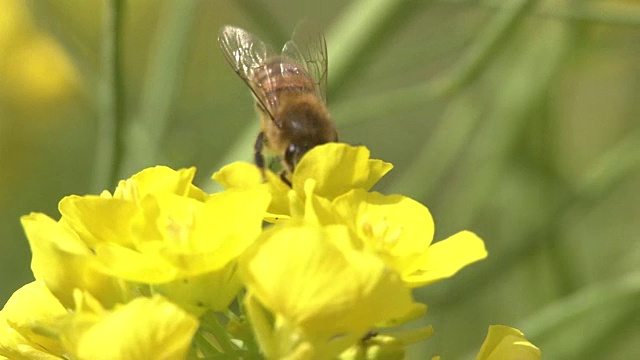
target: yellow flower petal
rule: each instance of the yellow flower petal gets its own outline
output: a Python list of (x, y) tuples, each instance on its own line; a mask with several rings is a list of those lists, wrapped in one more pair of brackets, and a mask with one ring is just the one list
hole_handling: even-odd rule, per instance
[(38, 345), (33, 343), (7, 324), (6, 320), (0, 311), (0, 359), (21, 360), (57, 360), (64, 359), (62, 355), (58, 356), (51, 354)]
[(128, 298), (128, 294), (117, 280), (103, 272), (97, 259), (90, 249), (80, 240), (78, 236), (67, 227), (42, 214), (34, 213), (23, 217), (21, 221), (31, 247), (32, 255), (32, 268), (35, 278), (43, 281), (51, 291), (67, 308), (73, 306), (72, 292), (75, 287), (89, 291), (107, 307)]
[(157, 166), (142, 170), (127, 180), (120, 181), (114, 193), (115, 198), (137, 202), (148, 194), (169, 193), (190, 198), (201, 201), (206, 200), (206, 195), (203, 191), (192, 184), (196, 171), (195, 167), (184, 169), (174, 170), (165, 166)]
[(193, 314), (199, 315), (208, 310), (222, 311), (229, 305), (241, 287), (236, 271), (236, 260), (254, 241), (262, 231), (262, 220), (271, 196), (262, 188), (228, 190), (210, 196), (203, 202), (171, 193), (149, 194), (139, 202), (140, 210), (133, 219), (134, 248), (129, 248), (113, 243), (99, 244), (95, 250), (96, 256), (111, 275), (135, 283), (152, 284), (155, 291), (166, 296)]
[(389, 271), (377, 257), (350, 248), (350, 240), (346, 228), (340, 225), (323, 227), (290, 223), (267, 231), (261, 243), (249, 251), (243, 259), (241, 269), (247, 288), (261, 303), (290, 329), (301, 332), (305, 341), (312, 343), (316, 349), (322, 349), (327, 354), (336, 355), (362, 336), (366, 331), (377, 323), (401, 316), (412, 309), (411, 294), (395, 274)]
[(63, 198), (59, 204), (59, 210), (62, 216), (62, 221), (69, 225), (89, 247), (95, 247), (97, 243), (107, 242), (120, 244), (124, 246), (133, 246), (134, 239), (131, 233), (132, 224), (132, 220), (138, 209), (137, 205), (133, 202), (127, 200), (114, 198), (107, 198), (100, 196), (78, 196), (74, 195)]
[(378, 255), (393, 268), (401, 274), (405, 274), (415, 269), (416, 263), (428, 249), (434, 235), (434, 225), (432, 217), (428, 209), (416, 201), (400, 195), (384, 195), (374, 192), (370, 193), (361, 189), (355, 189), (333, 200), (334, 210), (340, 217), (340, 221), (347, 224), (360, 242), (363, 250)]
[(55, 336), (46, 336), (44, 331), (38, 330), (55, 318), (67, 314), (65, 308), (47, 288), (42, 281), (35, 281), (24, 286), (15, 292), (7, 302), (0, 313), (0, 354), (15, 359), (59, 359), (66, 352)]
[(421, 264), (418, 270), (402, 277), (410, 286), (414, 287), (423, 286), (452, 276), (464, 267), (472, 263), (480, 260), (486, 258), (487, 254), (483, 241), (479, 237), (473, 233), (468, 231), (462, 231), (446, 239), (431, 245), (420, 262)]
[(287, 321), (280, 315), (273, 316), (256, 298), (250, 291), (244, 298), (245, 308), (250, 319), (256, 337), (260, 346), (261, 351), (267, 359), (315, 359), (314, 349), (311, 343), (305, 339), (298, 336)]
[(301, 197), (296, 191), (289, 191), (289, 200), (292, 217), (299, 219), (303, 219), (308, 222), (326, 225), (335, 223), (333, 214), (332, 205), (328, 199), (319, 196), (315, 194), (315, 190), (317, 182), (311, 178), (306, 180), (303, 191), (303, 196)]
[(227, 189), (244, 189), (256, 187), (263, 187), (271, 194), (272, 198), (271, 202), (267, 210), (268, 214), (268, 221), (273, 222), (284, 219), (289, 217), (289, 204), (287, 194), (290, 189), (278, 176), (269, 170), (266, 170), (267, 182), (264, 184), (260, 171), (255, 165), (243, 162), (236, 162), (229, 165), (225, 166), (213, 175), (213, 179)]
[(537, 360), (541, 359), (541, 353), (539, 349), (525, 338), (523, 333), (516, 329), (507, 326), (499, 325), (491, 325), (489, 329), (487, 337), (484, 342), (481, 349), (475, 360)]
[(96, 257), (102, 264), (106, 272), (113, 276), (124, 280), (141, 283), (154, 284), (172, 281), (178, 276), (178, 269), (172, 266), (171, 263), (158, 254), (153, 255), (149, 253), (144, 254), (132, 249), (113, 244), (100, 244), (96, 249)]
[(414, 303), (411, 309), (400, 317), (393, 318), (393, 319), (375, 324), (380, 328), (387, 328), (399, 326), (410, 322), (426, 315), (427, 311), (427, 305), (420, 303)]
[(213, 174), (212, 178), (225, 188), (229, 189), (232, 188), (248, 188), (258, 186), (264, 183), (259, 170), (255, 165), (245, 162), (235, 162), (225, 166)]
[(70, 320), (63, 338), (68, 347), (75, 358), (82, 359), (108, 360), (115, 359), (125, 360), (150, 359), (184, 359), (190, 347), (193, 335), (198, 327), (197, 319), (161, 297), (156, 296), (152, 298), (138, 298), (108, 313), (98, 314), (79, 312), (73, 315)]
[(292, 185), (294, 190), (302, 192), (306, 179), (313, 179), (317, 180), (316, 194), (330, 200), (355, 188), (369, 189), (392, 168), (392, 164), (379, 160), (372, 160), (368, 149), (362, 146), (354, 147), (340, 143), (329, 143), (312, 148), (306, 155), (305, 154), (296, 168), (292, 177)]
[[(29, 28), (25, 33), (16, 36), (9, 42), (10, 46), (5, 46), (6, 42), (0, 45), (0, 51), (2, 51), (2, 61), (0, 61), (0, 77), (3, 81), (3, 85), (0, 89), (0, 97), (5, 101), (11, 103), (22, 110), (31, 111), (42, 111), (47, 105), (66, 100), (77, 94), (82, 90), (81, 77), (70, 56), (55, 38), (45, 33), (38, 32), (36, 28)], [(6, 3), (1, 3), (0, 7), (5, 11)], [(0, 38), (4, 38), (3, 34), (0, 34)]]
[(201, 213), (197, 214), (193, 237), (193, 246), (197, 252), (217, 254), (215, 259), (209, 259), (210, 264), (208, 270), (214, 270), (225, 266), (233, 259), (237, 258), (255, 239), (262, 232), (262, 219), (271, 199), (270, 194), (262, 189), (248, 189), (244, 190), (229, 190), (212, 195), (207, 201)]
[(223, 268), (212, 272), (173, 281), (169, 283), (160, 284), (153, 287), (153, 290), (157, 293), (165, 296), (184, 309), (192, 314), (199, 316), (208, 310), (219, 311), (225, 311), (242, 287), (242, 284), (237, 272), (237, 266), (234, 262)]

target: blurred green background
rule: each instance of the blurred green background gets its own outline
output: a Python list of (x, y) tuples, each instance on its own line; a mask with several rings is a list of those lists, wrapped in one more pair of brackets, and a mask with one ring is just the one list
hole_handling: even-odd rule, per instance
[(31, 279), (29, 250), (18, 217), (36, 210), (57, 218), (57, 203), (64, 195), (97, 193), (144, 167), (156, 164), (198, 168), (197, 184), (213, 191), (210, 175), (224, 163), (249, 159), (258, 123), (249, 91), (225, 62), (215, 39), (221, 24), (239, 25), (280, 47), (300, 19), (307, 18), (325, 28), (329, 50), (329, 104), (343, 142), (369, 146), (374, 156), (393, 163), (395, 167), (376, 190), (412, 196), (428, 206), (435, 217), (437, 241), (465, 228), (477, 232), (486, 242), (490, 258), (467, 268), (452, 279), (417, 291), (415, 296), (430, 306), (423, 324), (433, 324), (437, 333), (429, 341), (412, 347), (410, 357), (418, 359), (439, 353), (445, 359), (465, 358), (479, 349), (489, 324), (505, 324), (519, 328), (542, 349), (544, 359), (640, 359), (640, 3), (636, 1), (428, 0), (295, 1), (291, 0), (165, 1), (0, 0), (0, 299), (3, 304), (13, 291)]

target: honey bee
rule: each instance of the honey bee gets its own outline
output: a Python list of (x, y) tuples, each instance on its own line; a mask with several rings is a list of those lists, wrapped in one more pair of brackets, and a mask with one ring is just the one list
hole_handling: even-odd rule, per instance
[(227, 61), (238, 75), (250, 88), (256, 101), (256, 106), (261, 118), (261, 130), (256, 139), (254, 147), (254, 162), (261, 171), (264, 180), (266, 180), (263, 148), (269, 149), (280, 159), (282, 166), (280, 178), (291, 187), (289, 177), (304, 154), (317, 145), (338, 141), (337, 132), (328, 112), (326, 99), (327, 77), (327, 51), (325, 37), (304, 23), (296, 28), (292, 37), (278, 54), (254, 35), (240, 28), (232, 26), (223, 26), (219, 33), (218, 40)]

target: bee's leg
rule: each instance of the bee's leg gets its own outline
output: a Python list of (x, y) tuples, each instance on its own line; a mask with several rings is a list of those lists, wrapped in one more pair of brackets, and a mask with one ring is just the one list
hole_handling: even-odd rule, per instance
[(363, 342), (365, 342), (379, 335), (379, 333), (373, 330), (369, 330), (361, 340)]
[(282, 162), (283, 169), (280, 173), (280, 179), (290, 187), (292, 187), (291, 182), (287, 179), (287, 174), (292, 174), (295, 165), (294, 160), (295, 155), (298, 150), (298, 146), (292, 143), (287, 146)]
[(282, 170), (280, 173), (280, 179), (291, 188), (292, 186), (291, 182), (289, 180), (286, 176), (287, 175), (287, 171), (286, 170)]
[(258, 135), (255, 142), (254, 147), (254, 162), (261, 172), (263, 182), (267, 182), (265, 167), (265, 159), (262, 153), (264, 147), (264, 143), (265, 139), (264, 132), (261, 131)]

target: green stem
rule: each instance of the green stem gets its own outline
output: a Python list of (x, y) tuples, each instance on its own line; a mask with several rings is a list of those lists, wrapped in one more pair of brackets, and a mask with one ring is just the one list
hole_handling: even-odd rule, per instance
[(193, 343), (195, 344), (195, 348), (201, 352), (205, 358), (211, 358), (217, 356), (221, 356), (219, 355), (223, 353), (217, 349), (208, 339), (206, 339), (202, 331), (198, 331), (193, 338)]
[(236, 352), (236, 348), (229, 338), (229, 336), (226, 330), (219, 322), (214, 312), (209, 312), (201, 317), (201, 328), (206, 331), (212, 334), (218, 343), (225, 354), (232, 354)]
[(169, 123), (173, 102), (177, 95), (181, 78), (188, 39), (198, 3), (193, 0), (166, 2), (161, 20), (157, 23), (162, 24), (158, 29), (147, 75), (143, 86), (139, 111), (133, 116), (126, 141), (127, 148), (125, 162), (119, 174), (123, 178), (127, 177), (145, 167), (152, 166), (163, 160), (162, 145)]
[(92, 191), (96, 193), (113, 186), (117, 181), (117, 175), (121, 164), (123, 147), (122, 138), (124, 122), (124, 107), (120, 59), (122, 23), (123, 1), (119, 0), (109, 0), (104, 2), (103, 30), (101, 56), (102, 68), (102, 75), (98, 87), (98, 102), (99, 106), (98, 129), (94, 176), (92, 183)]

